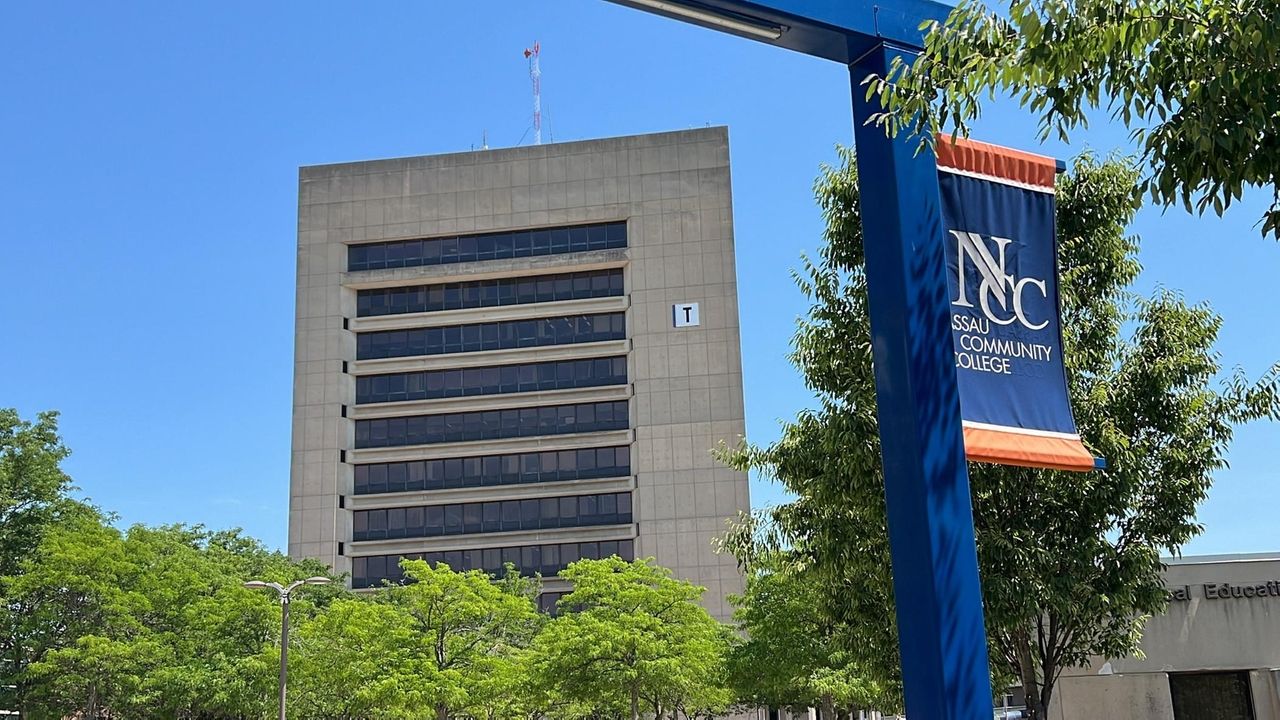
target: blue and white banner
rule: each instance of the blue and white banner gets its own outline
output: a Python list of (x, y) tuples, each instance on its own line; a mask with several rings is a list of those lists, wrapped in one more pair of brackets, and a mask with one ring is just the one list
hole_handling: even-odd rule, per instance
[(967, 456), (974, 461), (1084, 471), (1094, 468), (1094, 458), (1081, 442), (1070, 406), (1062, 348), (1056, 255), (1054, 179), (1057, 171), (1053, 159), (981, 143), (939, 137), (937, 149), (954, 349)]

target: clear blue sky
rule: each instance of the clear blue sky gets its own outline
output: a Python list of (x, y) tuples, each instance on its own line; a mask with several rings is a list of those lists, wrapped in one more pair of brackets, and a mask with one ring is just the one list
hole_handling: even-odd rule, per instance
[[(749, 436), (765, 442), (809, 397), (783, 356), (803, 301), (786, 271), (817, 244), (821, 224), (809, 189), (820, 163), (834, 159), (833, 145), (851, 140), (848, 77), (841, 67), (592, 0), (450, 3), (233, 2), (11, 3), (0, 5), (0, 254), (0, 406), (15, 406), (25, 415), (57, 408), (73, 455), (67, 467), (87, 495), (128, 522), (183, 522), (242, 527), (276, 547), (285, 539), (290, 429), (297, 166), (478, 148), (484, 132), (494, 148), (531, 141), (531, 97), (523, 49), (538, 39), (543, 47), (545, 135), (568, 140), (724, 124), (730, 128)], [(1162, 285), (1211, 304), (1226, 318), (1220, 346), (1225, 363), (1259, 375), (1280, 353), (1273, 298), (1280, 267), (1280, 246), (1254, 229), (1266, 198), (1255, 192), (1223, 220), (1148, 209), (1134, 228), (1144, 236), (1142, 291)], [(1271, 454), (1280, 426), (1263, 423), (1243, 430), (1200, 515), (1207, 528), (1188, 553), (1280, 550), (1273, 512), (1280, 473)], [(977, 136), (1034, 151), (1034, 125), (1014, 107), (991, 107)], [(1088, 146), (1105, 152), (1125, 145), (1125, 132), (1101, 122), (1069, 148), (1050, 143), (1040, 151), (1067, 157)], [(755, 504), (779, 501), (778, 487), (754, 482)]]

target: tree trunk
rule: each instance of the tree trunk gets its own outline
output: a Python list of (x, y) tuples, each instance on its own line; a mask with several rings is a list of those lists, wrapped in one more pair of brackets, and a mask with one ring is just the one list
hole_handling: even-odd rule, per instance
[[(631, 693), (630, 714), (631, 720), (639, 720), (639, 695), (637, 686), (633, 685), (631, 688)], [(441, 720), (445, 720), (443, 717)]]
[(437, 720), (448, 720), (449, 716), (448, 706), (444, 703), (437, 703), (436, 710)]
[(1026, 700), (1027, 720), (1046, 720), (1045, 708), (1039, 704), (1040, 690), (1036, 675), (1034, 662), (1030, 647), (1030, 639), (1018, 636), (1015, 640), (1017, 644), (1018, 662), (1021, 680)]
[(1044, 720), (1048, 718), (1048, 712), (1054, 687), (1052, 680), (1046, 678), (1042, 684), (1041, 691), (1039, 694), (1039, 700), (1036, 712), (1040, 713), (1035, 716), (1038, 720)]
[(821, 697), (820, 701), (821, 705), (820, 709), (821, 715), (821, 720), (836, 720), (835, 708), (833, 699), (830, 693), (824, 693)]

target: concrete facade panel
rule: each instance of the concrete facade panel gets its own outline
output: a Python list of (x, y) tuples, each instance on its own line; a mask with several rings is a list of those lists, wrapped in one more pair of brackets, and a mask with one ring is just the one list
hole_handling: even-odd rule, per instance
[(1050, 720), (1100, 720), (1104, 719), (1163, 720), (1175, 720), (1168, 682), (1164, 675), (1117, 676), (1061, 678), (1049, 711)]

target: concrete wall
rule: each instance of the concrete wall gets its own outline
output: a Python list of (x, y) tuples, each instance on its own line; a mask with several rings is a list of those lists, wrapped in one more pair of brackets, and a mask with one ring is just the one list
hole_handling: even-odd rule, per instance
[[(353, 418), (377, 415), (378, 408), (354, 407), (354, 373), (432, 367), (581, 355), (588, 350), (565, 347), (480, 354), (481, 359), (445, 357), (355, 362), (355, 331), (443, 323), (444, 312), (425, 318), (398, 316), (355, 318), (357, 288), (624, 266), (627, 297), (542, 304), (536, 311), (521, 307), (453, 311), (451, 322), (492, 320), (502, 313), (626, 310), (628, 342), (592, 352), (628, 352), (632, 429), (609, 441), (632, 442), (635, 527), (618, 536), (637, 537), (636, 556), (654, 556), (659, 563), (708, 588), (707, 606), (721, 618), (729, 614), (724, 594), (741, 591), (741, 579), (731, 558), (713, 555), (710, 541), (738, 511), (749, 509), (747, 477), (717, 464), (709, 453), (720, 441), (734, 443), (745, 433), (727, 131), (722, 127), (632, 137), (301, 168), (299, 185), (298, 288), (289, 550), (292, 555), (318, 558), (344, 572), (353, 553), (371, 554), (351, 545), (350, 504), (340, 509), (338, 496), (352, 492), (351, 462), (445, 456), (430, 448), (353, 450)], [(510, 230), (617, 220), (628, 221), (628, 249), (427, 267), (345, 272), (348, 243)], [(464, 454), (550, 448), (531, 438), (450, 450)], [(672, 304), (699, 302), (701, 325), (674, 329)], [(450, 541), (438, 537), (431, 542), (397, 541), (378, 553), (441, 549)], [(464, 537), (468, 545), (500, 546), (513, 540), (496, 533)], [(583, 400), (615, 394), (617, 387), (582, 391)], [(461, 407), (496, 402), (493, 397), (449, 401)], [(529, 489), (494, 489), (485, 499)], [(364, 495), (353, 503), (372, 508), (377, 501)], [(545, 541), (573, 541), (562, 533)]]
[(1280, 671), (1274, 670), (1255, 670), (1250, 672), (1250, 680), (1254, 709), (1257, 720), (1280, 720)]
[[(1280, 705), (1275, 668), (1280, 667), (1280, 584), (1280, 557), (1270, 554), (1187, 558), (1169, 561), (1165, 575), (1167, 588), (1179, 595), (1169, 602), (1168, 612), (1147, 621), (1141, 643), (1142, 656), (1117, 659), (1096, 658), (1088, 667), (1066, 669), (1054, 702), (1062, 715), (1054, 718), (1132, 717), (1138, 720), (1165, 718), (1161, 697), (1169, 696), (1168, 673), (1228, 671), (1249, 671), (1256, 720), (1280, 720)], [(1127, 702), (1134, 713), (1146, 706), (1148, 714), (1118, 715), (1089, 715), (1103, 707), (1110, 713)], [(1251, 590), (1246, 597), (1212, 597), (1225, 584)], [(1114, 675), (1098, 675), (1106, 664)]]
[(1049, 712), (1049, 720), (1173, 720), (1173, 712), (1167, 676), (1161, 674), (1150, 674), (1064, 677), (1059, 680)]
[[(721, 128), (686, 135), (700, 141), (682, 146), (654, 138), (652, 146), (629, 153), (631, 174), (638, 159), (642, 173), (631, 179), (629, 291), (632, 305), (628, 320), (633, 346), (631, 368), (635, 391), (633, 425), (636, 429), (636, 504), (640, 521), (637, 555), (654, 556), (658, 563), (708, 588), (708, 610), (725, 619), (732, 610), (724, 601), (725, 594), (741, 592), (741, 580), (733, 558), (712, 553), (711, 539), (725, 531), (725, 520), (750, 507), (746, 476), (718, 464), (710, 453), (720, 442), (735, 444), (745, 433), (734, 257), (727, 132)], [(679, 303), (699, 303), (700, 326), (673, 328), (672, 305)]]
[(1280, 560), (1272, 556), (1260, 558), (1243, 556), (1237, 559), (1221, 560), (1188, 558), (1184, 561), (1171, 563), (1165, 574), (1169, 589), (1189, 587), (1189, 600), (1171, 600), (1167, 613), (1151, 619), (1146, 625), (1141, 646), (1146, 659), (1127, 658), (1111, 661), (1116, 673), (1163, 671), (1189, 671), (1270, 668), (1280, 667), (1280, 595), (1246, 598), (1215, 599), (1205, 597), (1202, 586), (1207, 583), (1249, 586), (1280, 580)]

